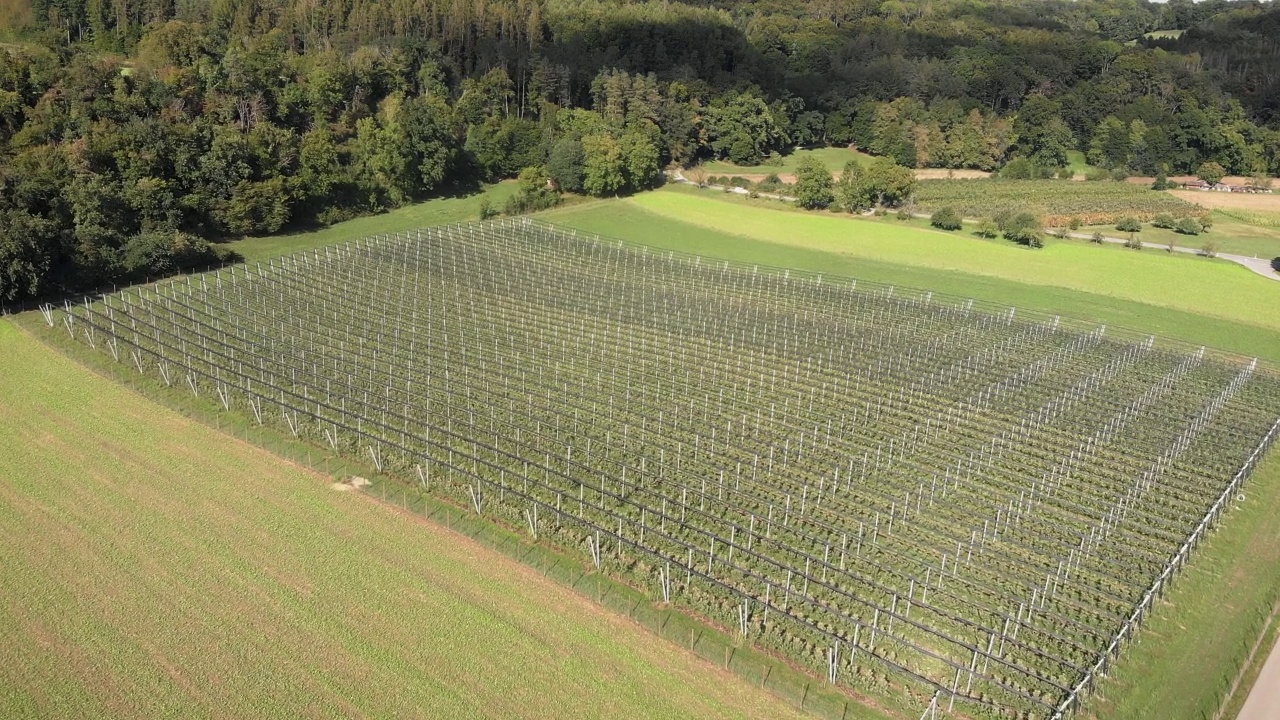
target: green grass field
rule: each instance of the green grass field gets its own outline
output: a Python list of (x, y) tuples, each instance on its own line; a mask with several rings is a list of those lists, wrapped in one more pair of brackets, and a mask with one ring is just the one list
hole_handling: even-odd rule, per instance
[(868, 221), (841, 215), (779, 211), (757, 204), (719, 200), (720, 194), (686, 188), (671, 188), (612, 203), (587, 204), (548, 212), (545, 219), (581, 229), (658, 246), (760, 264), (805, 269), (924, 288), (1129, 327), (1280, 362), (1280, 318), (1270, 311), (1280, 300), (1280, 283), (1261, 278), (1230, 262), (1155, 252), (1134, 253), (1117, 246), (1099, 246), (1075, 241), (1053, 242), (1043, 250), (1029, 250), (1008, 243), (979, 241), (961, 234), (922, 229), (889, 221)]
[(799, 716), (781, 701), (481, 544), (358, 494), (333, 490), (329, 480), (170, 411), (72, 362), (7, 321), (0, 321), (0, 355), (7, 369), (0, 381), (0, 569), (0, 717), (495, 717), (778, 718)]
[(834, 173), (840, 173), (848, 161), (855, 160), (864, 165), (871, 163), (874, 158), (868, 154), (842, 147), (800, 149), (781, 157), (781, 164), (776, 165), (764, 164), (753, 166), (739, 166), (727, 161), (713, 161), (701, 165), (707, 172), (714, 175), (757, 175), (774, 173), (778, 174), (793, 173), (798, 163), (806, 157), (817, 157)]

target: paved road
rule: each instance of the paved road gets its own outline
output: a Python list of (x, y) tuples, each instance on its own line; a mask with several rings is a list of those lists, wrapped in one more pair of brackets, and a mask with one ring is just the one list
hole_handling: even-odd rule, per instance
[[(1280, 274), (1272, 268), (1270, 259), (1266, 259), (1230, 254), (1218, 253), (1215, 257), (1239, 264), (1259, 275), (1280, 282)], [(707, 188), (722, 190), (745, 195), (749, 194), (748, 190), (735, 187), (724, 188), (718, 185), (706, 185)], [(796, 198), (789, 196), (760, 192), (758, 196), (779, 200), (795, 202)], [(686, 178), (678, 170), (671, 173), (672, 179), (679, 183), (694, 184)], [(1201, 254), (1199, 250), (1174, 245), (1175, 252), (1197, 255)], [(1104, 237), (1103, 241), (1109, 243), (1124, 244), (1126, 240), (1114, 237)], [(1091, 235), (1072, 232), (1071, 237), (1080, 239), (1091, 240)], [(929, 214), (917, 213), (915, 217), (928, 218)], [(1167, 250), (1167, 246), (1147, 245), (1152, 248), (1158, 247)], [(1271, 720), (1280, 720), (1280, 714), (1276, 714)]]
[(1236, 720), (1277, 720), (1280, 716), (1280, 642), (1271, 651), (1241, 711)]

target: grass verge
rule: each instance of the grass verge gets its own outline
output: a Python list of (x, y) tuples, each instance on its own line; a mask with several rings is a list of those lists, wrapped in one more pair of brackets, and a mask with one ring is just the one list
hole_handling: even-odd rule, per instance
[[(1262, 631), (1280, 595), (1280, 523), (1274, 522), (1274, 508), (1280, 504), (1280, 452), (1272, 451), (1245, 486), (1244, 500), (1238, 501), (1147, 619), (1135, 643), (1127, 647), (1112, 671), (1086, 703), (1086, 716), (1105, 720), (1194, 719), (1212, 719)], [(1245, 678), (1236, 694), (1242, 703), (1253, 678)], [(1259, 652), (1264, 661), (1269, 644)]]

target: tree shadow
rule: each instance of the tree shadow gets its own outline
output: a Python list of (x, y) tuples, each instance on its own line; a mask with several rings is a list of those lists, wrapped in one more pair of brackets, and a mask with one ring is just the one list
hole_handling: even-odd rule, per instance
[(1280, 272), (1280, 257), (1272, 258), (1270, 265), (1273, 271)]

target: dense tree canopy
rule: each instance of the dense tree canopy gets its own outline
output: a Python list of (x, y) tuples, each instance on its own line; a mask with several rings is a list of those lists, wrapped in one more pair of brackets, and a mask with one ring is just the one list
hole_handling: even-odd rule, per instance
[[(1280, 12), (1255, 0), (1151, 3), (1140, 0), (977, 0), (707, 0), (697, 3), (619, 0), (353, 0), (344, 3), (256, 0), (165, 2), (74, 0), (0, 0), (0, 31), (15, 40), (0, 47), (0, 299), (9, 301), (207, 264), (218, 259), (217, 239), (334, 221), (480, 182), (527, 173), (532, 208), (556, 190), (611, 195), (655, 186), (664, 165), (714, 157), (767, 166), (797, 145), (855, 145), (885, 159), (874, 168), (848, 168), (832, 189), (832, 202), (850, 210), (909, 197), (911, 167), (1005, 169), (1005, 177), (1052, 175), (1073, 149), (1117, 172), (1190, 173), (1211, 162), (1229, 174), (1280, 173), (1280, 58), (1274, 50)], [(1143, 34), (1158, 29), (1186, 30), (1179, 38), (1149, 39)]]

